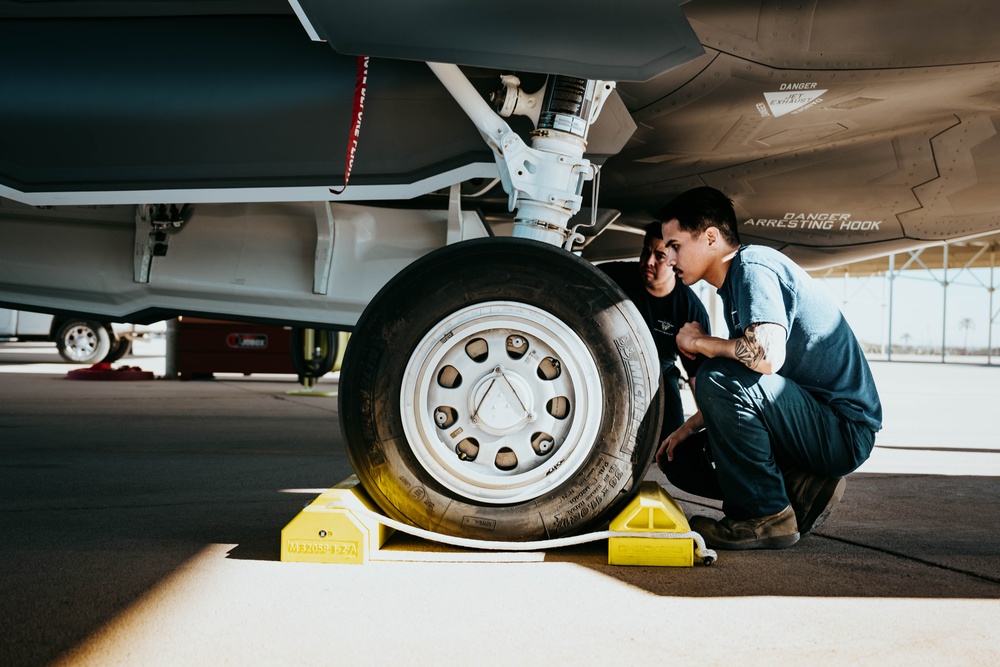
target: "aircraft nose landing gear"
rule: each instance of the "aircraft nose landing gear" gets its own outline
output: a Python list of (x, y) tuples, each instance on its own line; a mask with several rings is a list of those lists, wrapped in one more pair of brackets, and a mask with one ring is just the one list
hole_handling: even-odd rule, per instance
[(513, 239), (483, 239), (450, 245), (418, 260), (394, 277), (372, 301), (357, 324), (342, 371), (341, 421), (352, 464), (366, 491), (390, 516), (439, 533), (492, 540), (528, 541), (573, 533), (609, 520), (634, 494), (650, 462), (658, 434), (662, 405), (654, 343), (638, 312), (612, 281), (585, 261), (559, 248), (571, 245), (575, 235), (565, 225), (580, 208), (582, 185), (597, 173), (584, 155), (587, 131), (614, 84), (555, 76), (548, 84), (530, 147), (499, 118), (455, 66), (429, 65), (475, 123), (494, 151), (511, 210), (516, 210)]

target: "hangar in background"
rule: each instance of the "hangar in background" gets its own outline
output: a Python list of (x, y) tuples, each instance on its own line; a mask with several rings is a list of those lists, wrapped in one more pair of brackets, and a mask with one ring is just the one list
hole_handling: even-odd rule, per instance
[[(971, 238), (943, 243), (813, 271), (810, 275), (823, 279), (843, 279), (844, 289), (838, 297), (845, 313), (849, 313), (851, 301), (861, 293), (873, 296), (877, 294), (885, 314), (885, 330), (880, 346), (885, 358), (892, 360), (894, 355), (914, 353), (925, 356), (932, 351), (925, 346), (911, 345), (910, 335), (899, 331), (894, 325), (901, 310), (936, 303), (931, 297), (936, 291), (940, 296), (941, 343), (935, 354), (942, 361), (959, 356), (991, 364), (1000, 351), (993, 334), (1000, 318), (1000, 306), (994, 297), (998, 286), (997, 263), (1000, 247), (1000, 234), (992, 233)], [(985, 320), (986, 344), (973, 347), (952, 343), (953, 332), (949, 332), (949, 291), (959, 286), (971, 288), (975, 294), (976, 310)], [(896, 285), (899, 280), (919, 280), (923, 282), (928, 300), (920, 304), (901, 302), (897, 297)], [(956, 322), (967, 335), (977, 318), (962, 317)], [(855, 281), (853, 290), (847, 286), (851, 280)], [(869, 352), (880, 353), (869, 348)]]

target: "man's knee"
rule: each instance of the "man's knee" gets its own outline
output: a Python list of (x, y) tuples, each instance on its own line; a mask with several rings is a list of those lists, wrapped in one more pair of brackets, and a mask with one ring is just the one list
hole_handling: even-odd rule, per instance
[(758, 381), (760, 374), (749, 369), (740, 362), (732, 359), (717, 357), (706, 360), (701, 366), (696, 376), (695, 395), (697, 403), (703, 411), (708, 406), (720, 403), (730, 403), (738, 396), (745, 393), (746, 388)]

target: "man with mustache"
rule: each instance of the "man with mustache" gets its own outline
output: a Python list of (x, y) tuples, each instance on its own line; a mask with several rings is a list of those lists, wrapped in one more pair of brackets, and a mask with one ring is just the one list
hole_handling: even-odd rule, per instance
[[(638, 262), (610, 262), (598, 266), (617, 283), (637, 308), (652, 332), (661, 366), (665, 406), (660, 441), (678, 429), (684, 422), (683, 407), (680, 392), (681, 373), (676, 364), (677, 357), (676, 334), (687, 322), (697, 322), (704, 331), (710, 331), (709, 319), (705, 307), (691, 288), (677, 280), (672, 267), (667, 264), (667, 250), (662, 237), (662, 225), (657, 221), (645, 226), (643, 248)], [(682, 357), (681, 361), (693, 388), (695, 375), (703, 358)]]
[[(847, 321), (823, 287), (783, 254), (767, 247), (741, 244), (733, 204), (722, 192), (705, 186), (680, 194), (660, 212), (669, 265), (686, 286), (703, 279), (718, 288), (730, 333), (728, 340), (712, 336), (697, 323), (686, 324), (677, 334), (677, 347), (683, 355), (708, 357), (697, 374), (696, 397), (700, 412), (664, 440), (655, 456), (673, 484), (685, 490), (723, 500), (724, 520), (695, 516), (689, 523), (715, 549), (785, 548), (821, 525), (843, 494), (846, 476), (869, 458), (882, 418), (880, 399), (866, 358)], [(703, 464), (706, 439), (714, 467)]]

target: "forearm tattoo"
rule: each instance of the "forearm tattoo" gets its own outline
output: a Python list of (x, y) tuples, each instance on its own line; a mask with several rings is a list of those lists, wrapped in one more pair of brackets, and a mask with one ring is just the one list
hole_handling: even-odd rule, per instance
[(753, 324), (747, 327), (742, 338), (737, 340), (735, 348), (736, 358), (750, 369), (757, 370), (764, 361), (769, 359), (768, 352), (776, 342), (775, 335), (782, 328), (775, 325), (771, 325), (766, 324)]

